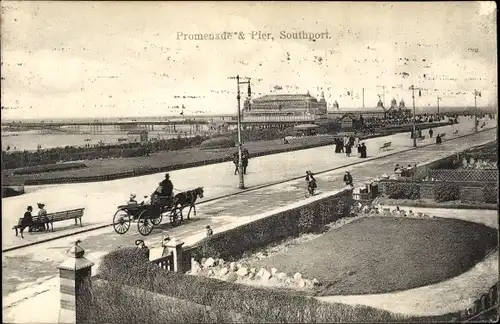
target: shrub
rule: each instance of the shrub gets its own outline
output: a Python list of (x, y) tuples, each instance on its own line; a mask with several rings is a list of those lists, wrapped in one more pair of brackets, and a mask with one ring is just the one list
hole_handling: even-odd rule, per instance
[(486, 184), (484, 188), (484, 199), (485, 203), (497, 204), (498, 202), (498, 184), (494, 185), (495, 184)]
[(441, 183), (436, 186), (435, 191), (435, 200), (438, 202), (451, 201), (458, 200), (460, 195), (460, 190), (458, 185), (454, 183)]
[(194, 304), (194, 303), (176, 299), (142, 290), (123, 286), (115, 283), (101, 280), (94, 280), (91, 286), (87, 284), (82, 288), (86, 290), (79, 294), (80, 298), (79, 302), (83, 305), (83, 311), (79, 313), (80, 317), (78, 319), (78, 323), (150, 323), (154, 324), (173, 323), (225, 323), (234, 322), (234, 319), (216, 309), (206, 310), (204, 306)]
[(86, 164), (82, 163), (78, 163), (74, 162), (76, 163), (53, 164), (49, 164), (36, 166), (28, 167), (13, 171), (13, 174), (18, 175), (30, 174), (59, 171), (75, 169), (86, 168), (87, 166)]
[[(107, 272), (101, 275), (103, 279), (119, 284), (126, 285), (169, 296), (216, 308), (223, 314), (238, 313), (244, 317), (243, 322), (261, 323), (266, 322), (296, 322), (337, 322), (370, 320), (383, 322), (400, 320), (405, 317), (368, 307), (358, 306), (354, 307), (346, 305), (325, 303), (291, 292), (286, 293), (282, 291), (240, 285), (201, 276), (190, 276), (165, 270), (151, 263), (141, 263), (134, 267), (123, 266), (122, 254), (108, 258), (108, 266), (112, 266), (111, 259), (115, 262), (116, 270)], [(147, 301), (152, 297), (146, 296)], [(141, 322), (148, 322), (145, 318)]]
[(418, 183), (409, 182), (403, 181), (393, 181), (385, 183), (385, 188), (386, 194), (388, 198), (395, 199), (407, 199), (416, 200), (420, 198), (420, 189)]
[(200, 145), (201, 150), (202, 149), (209, 149), (226, 148), (235, 147), (235, 141), (232, 139), (225, 137), (218, 137), (220, 138), (215, 138), (203, 141)]

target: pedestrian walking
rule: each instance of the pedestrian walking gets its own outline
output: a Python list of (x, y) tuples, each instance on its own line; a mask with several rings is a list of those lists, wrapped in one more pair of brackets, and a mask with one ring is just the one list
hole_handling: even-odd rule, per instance
[(360, 148), (361, 146), (361, 158), (366, 158), (367, 156), (367, 148), (364, 142), (362, 142)]
[(352, 176), (349, 171), (346, 171), (344, 176), (343, 179), (343, 180), (347, 187), (348, 186), (353, 186), (353, 180)]
[(350, 157), (351, 151), (352, 153), (351, 147), (348, 143), (345, 148), (346, 156), (349, 157)]
[(429, 130), (429, 137), (432, 138), (433, 136), (433, 131), (431, 127)]
[(233, 162), (235, 166), (234, 174), (235, 176), (238, 172), (239, 174), (239, 157), (238, 152), (237, 152), (233, 154)]
[(170, 238), (168, 234), (169, 233), (164, 232), (163, 237), (162, 235), (162, 239), (161, 246), (163, 247), (162, 256), (163, 257), (170, 255), (170, 250), (167, 246), (171, 239)]

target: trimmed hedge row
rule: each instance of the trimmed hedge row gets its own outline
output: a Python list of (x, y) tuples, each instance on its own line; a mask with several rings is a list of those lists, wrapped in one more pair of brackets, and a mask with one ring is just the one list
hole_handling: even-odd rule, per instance
[[(149, 262), (144, 262), (133, 249), (122, 249), (108, 254), (103, 260), (107, 265), (103, 268), (99, 268), (100, 272), (99, 276), (103, 279), (120, 284), (130, 286), (216, 308), (224, 314), (234, 312), (243, 315), (242, 322), (253, 323), (277, 322), (284, 323), (315, 323), (368, 321), (386, 322), (401, 321), (407, 317), (368, 307), (326, 303), (291, 292), (285, 292), (236, 284), (200, 276), (191, 276), (173, 272), (163, 269)], [(148, 317), (140, 319), (144, 323), (148, 322)], [(88, 311), (94, 311), (89, 306)]]
[(435, 187), (434, 192), (436, 202), (452, 201), (459, 200), (460, 196), (460, 189), (458, 185), (458, 184), (450, 182), (443, 182), (445, 183), (440, 183)]
[(420, 187), (418, 182), (400, 181), (392, 181), (385, 184), (385, 193), (389, 198), (394, 199), (406, 199), (415, 200), (420, 199)]
[(58, 171), (76, 169), (86, 168), (87, 166), (86, 164), (77, 162), (72, 163), (50, 164), (28, 167), (20, 169), (14, 170), (13, 174), (17, 175), (32, 174)]
[(219, 138), (214, 138), (203, 141), (200, 145), (201, 150), (202, 149), (209, 149), (224, 148), (235, 147), (236, 144), (234, 140), (226, 137), (217, 137)]
[(335, 195), (327, 197), (309, 204), (275, 214), (221, 233), (217, 233), (211, 236), (206, 238), (199, 243), (195, 255), (198, 260), (205, 257), (222, 258), (230, 260), (238, 259), (246, 252), (286, 239), (293, 237), (297, 237), (302, 234), (321, 230), (322, 226), (344, 217), (349, 216), (351, 207), (353, 202), (352, 197), (352, 190), (345, 190)]

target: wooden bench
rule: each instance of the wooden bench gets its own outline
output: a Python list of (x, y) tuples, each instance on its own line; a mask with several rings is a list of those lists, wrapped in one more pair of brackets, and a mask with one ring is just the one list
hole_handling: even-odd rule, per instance
[(380, 147), (379, 150), (379, 151), (383, 151), (389, 149), (391, 147), (392, 143), (393, 142), (387, 142), (383, 144), (384, 145)]
[[(59, 212), (48, 214), (45, 216), (43, 218), (47, 217), (47, 220), (43, 220), (40, 216), (33, 216), (33, 224), (41, 224), (45, 225), (47, 223), (51, 224), (51, 230), (54, 231), (53, 224), (56, 222), (74, 219), (75, 221), (75, 225), (78, 225), (78, 219), (82, 227), (82, 219), (84, 212), (84, 208), (80, 208), (76, 209)], [(18, 234), (18, 229), (23, 226), (21, 224), (21, 218), (19, 224), (12, 227), (16, 232), (16, 237)]]

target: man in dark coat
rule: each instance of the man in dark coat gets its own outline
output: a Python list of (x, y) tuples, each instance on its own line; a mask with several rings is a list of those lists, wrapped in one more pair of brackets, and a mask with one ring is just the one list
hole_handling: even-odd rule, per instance
[(430, 129), (429, 130), (429, 135), (431, 139), (433, 136), (433, 132), (432, 128)]
[(345, 150), (347, 157), (350, 157), (351, 151), (352, 153), (351, 146), (349, 143), (345, 146)]
[(362, 142), (360, 148), (361, 146), (361, 150), (360, 155), (361, 153), (361, 158), (366, 158), (367, 156), (367, 148), (364, 142)]
[(238, 169), (239, 163), (239, 153), (237, 152), (233, 154), (233, 162), (235, 166), (234, 175), (237, 175), (235, 174), (239, 173), (239, 167)]
[(440, 135), (439, 133), (436, 137), (436, 144), (441, 144), (442, 142), (442, 140)]
[(168, 197), (172, 196), (173, 190), (173, 185), (171, 181), (170, 180), (169, 175), (167, 172), (165, 175), (165, 179), (161, 182), (162, 192), (162, 196), (164, 196)]
[(250, 157), (249, 152), (245, 147), (242, 152), (242, 158), (243, 170), (243, 174), (247, 175), (246, 174), (247, 169), (248, 165), (248, 162)]
[(343, 180), (347, 187), (347, 185), (348, 185), (352, 186), (353, 184), (353, 179), (350, 173), (348, 172), (350, 171), (346, 171), (345, 176), (344, 174)]

